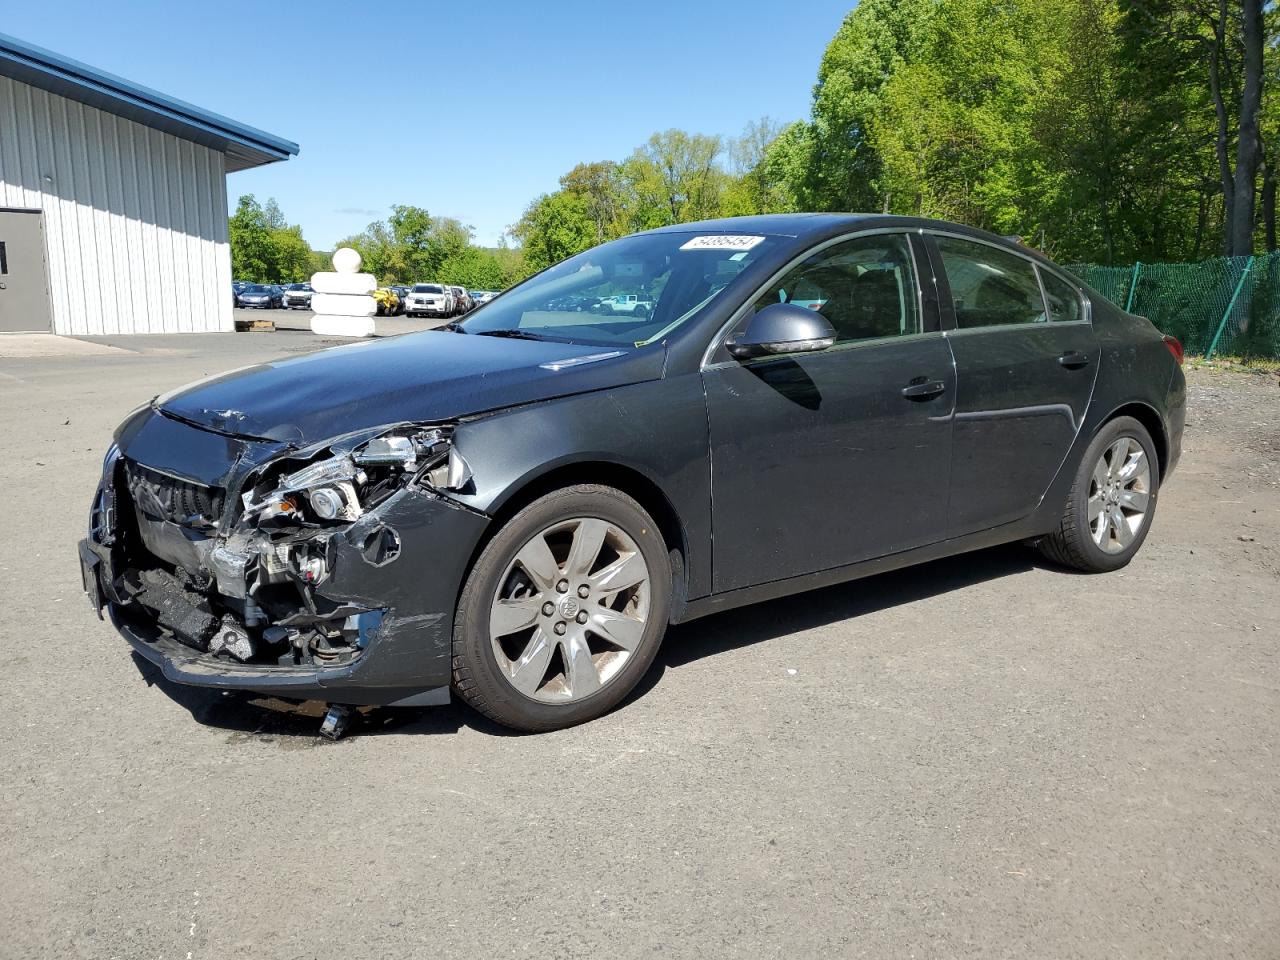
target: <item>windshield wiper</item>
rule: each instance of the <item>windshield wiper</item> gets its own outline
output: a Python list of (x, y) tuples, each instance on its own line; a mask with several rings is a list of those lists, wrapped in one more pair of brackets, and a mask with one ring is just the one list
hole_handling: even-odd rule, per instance
[(552, 338), (540, 336), (520, 329), (499, 329), (497, 330), (477, 331), (475, 335), (505, 338), (539, 341), (546, 341)]
[(445, 331), (452, 332), (462, 333), (466, 334), (468, 332), (462, 328), (460, 320), (453, 320), (437, 329)]

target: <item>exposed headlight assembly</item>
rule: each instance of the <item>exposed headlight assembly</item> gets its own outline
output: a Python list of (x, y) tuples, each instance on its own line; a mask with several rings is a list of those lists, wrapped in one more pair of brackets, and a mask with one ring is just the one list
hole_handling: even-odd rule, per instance
[(245, 515), (259, 526), (351, 522), (404, 484), (417, 481), (437, 490), (462, 490), (473, 478), (468, 464), (453, 446), (450, 430), (399, 428), (281, 476), (273, 488), (265, 490), (260, 486), (244, 494)]

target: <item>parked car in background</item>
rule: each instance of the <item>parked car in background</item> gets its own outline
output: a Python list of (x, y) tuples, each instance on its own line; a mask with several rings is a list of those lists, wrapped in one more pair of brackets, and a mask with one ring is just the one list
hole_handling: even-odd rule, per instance
[(246, 308), (270, 309), (282, 306), (283, 300), (283, 294), (279, 287), (274, 285), (254, 284), (247, 284), (237, 296), (235, 305)]
[(453, 305), (453, 315), (461, 315), (470, 311), (474, 305), (467, 291), (464, 287), (452, 284), (449, 288), (454, 298)]
[(652, 303), (648, 298), (635, 294), (620, 294), (603, 298), (599, 304), (599, 311), (612, 314), (626, 314), (641, 317), (647, 317), (652, 308)]
[(283, 290), (283, 306), (288, 309), (300, 308), (309, 309), (314, 291), (309, 283), (292, 283), (285, 286)]
[(405, 311), (410, 291), (410, 287), (403, 285), (391, 285), (390, 289), (396, 293), (399, 302), (397, 312), (402, 315)]
[(598, 298), (578, 295), (567, 295), (553, 298), (548, 303), (548, 308), (557, 312), (590, 312), (598, 306)]
[(405, 310), (406, 314), (411, 317), (427, 316), (442, 317), (451, 315), (452, 300), (444, 285), (437, 284), (415, 284), (410, 291)]
[(237, 295), (250, 284), (246, 281), (238, 280), (233, 280), (232, 284), (233, 296)]
[(394, 290), (388, 287), (375, 289), (373, 294), (376, 304), (376, 316), (394, 316), (400, 312), (400, 300)]
[(479, 306), (490, 301), (497, 295), (497, 291), (479, 290), (468, 291), (475, 306)]

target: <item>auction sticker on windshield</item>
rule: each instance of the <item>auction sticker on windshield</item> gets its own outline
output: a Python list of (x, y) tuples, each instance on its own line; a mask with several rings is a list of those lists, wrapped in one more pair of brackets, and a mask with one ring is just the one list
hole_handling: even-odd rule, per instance
[(694, 237), (681, 245), (680, 250), (722, 250), (747, 251), (753, 248), (764, 240), (764, 236), (734, 235), (706, 235)]

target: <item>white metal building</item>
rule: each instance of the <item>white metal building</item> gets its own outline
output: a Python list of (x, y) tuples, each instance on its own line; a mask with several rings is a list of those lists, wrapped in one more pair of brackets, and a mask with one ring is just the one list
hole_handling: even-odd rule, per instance
[(226, 173), (287, 159), (298, 152), (297, 145), (0, 34), (0, 331), (37, 330), (73, 335), (223, 331), (233, 330)]

